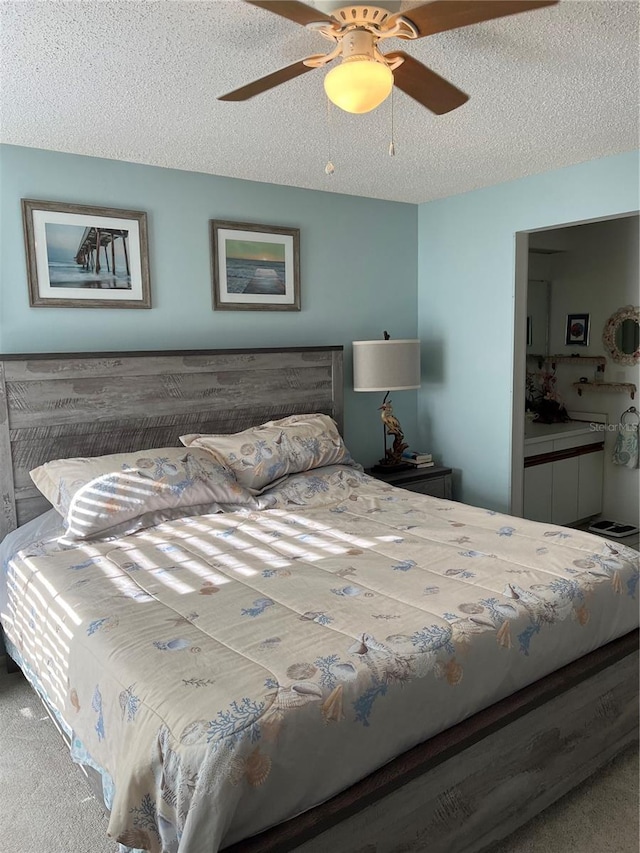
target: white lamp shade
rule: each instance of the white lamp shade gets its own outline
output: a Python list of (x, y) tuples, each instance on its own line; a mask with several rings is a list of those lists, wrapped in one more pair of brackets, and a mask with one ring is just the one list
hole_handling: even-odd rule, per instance
[(381, 392), (416, 389), (420, 387), (420, 341), (416, 339), (392, 339), (388, 340), (353, 341), (353, 382), (355, 391), (374, 391)]

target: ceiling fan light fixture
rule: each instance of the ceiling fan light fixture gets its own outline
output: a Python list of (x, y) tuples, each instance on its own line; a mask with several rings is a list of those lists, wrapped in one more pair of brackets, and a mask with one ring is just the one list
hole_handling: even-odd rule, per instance
[(351, 113), (360, 114), (368, 112), (379, 106), (391, 93), (394, 82), (393, 74), (386, 64), (367, 56), (351, 56), (344, 59), (341, 64), (329, 71), (324, 80), (325, 91), (330, 101), (343, 110)]

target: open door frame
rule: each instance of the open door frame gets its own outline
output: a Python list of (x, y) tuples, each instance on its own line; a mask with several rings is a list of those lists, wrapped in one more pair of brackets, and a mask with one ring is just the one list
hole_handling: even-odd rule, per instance
[(514, 344), (512, 386), (511, 476), (510, 483), (510, 514), (519, 517), (523, 517), (524, 505), (524, 433), (526, 382), (526, 329), (529, 259), (529, 234), (534, 233), (551, 231), (599, 222), (638, 216), (639, 210), (623, 211), (614, 215), (551, 225), (541, 228), (534, 228), (524, 231), (515, 232), (514, 309)]

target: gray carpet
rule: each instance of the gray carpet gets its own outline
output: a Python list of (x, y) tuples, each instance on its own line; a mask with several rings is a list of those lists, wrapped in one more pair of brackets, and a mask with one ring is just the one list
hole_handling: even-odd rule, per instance
[[(59, 735), (22, 675), (7, 675), (0, 661), (0, 853), (115, 853), (117, 846), (105, 840), (106, 820), (97, 802), (92, 798), (82, 775), (73, 765)], [(634, 748), (623, 753), (605, 768), (498, 845), (492, 847), (492, 853), (638, 853), (638, 749)]]

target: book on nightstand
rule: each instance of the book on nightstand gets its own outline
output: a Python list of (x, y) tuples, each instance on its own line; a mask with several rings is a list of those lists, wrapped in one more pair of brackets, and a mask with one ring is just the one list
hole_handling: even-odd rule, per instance
[(416, 466), (422, 467), (425, 466), (431, 466), (435, 464), (433, 460), (432, 454), (416, 451), (405, 450), (402, 455), (403, 462)]

